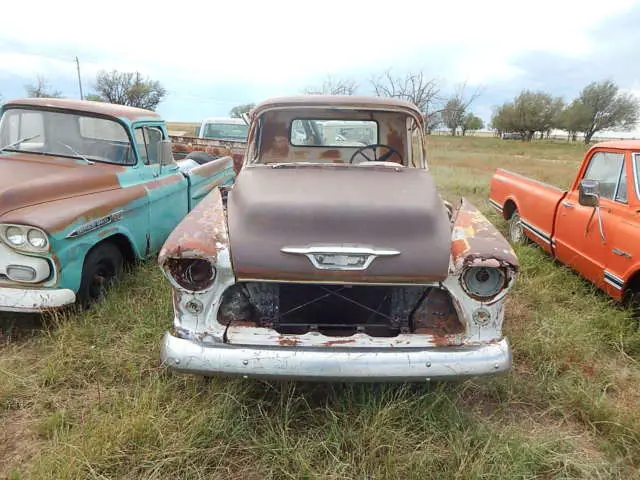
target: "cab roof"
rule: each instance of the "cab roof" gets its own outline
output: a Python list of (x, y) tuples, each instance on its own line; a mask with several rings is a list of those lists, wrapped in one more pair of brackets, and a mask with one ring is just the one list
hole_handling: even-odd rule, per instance
[(636, 150), (640, 151), (640, 140), (610, 140), (606, 141), (599, 142), (590, 147), (589, 151), (596, 148), (607, 148), (627, 150)]
[(3, 108), (9, 108), (18, 106), (51, 108), (71, 110), (82, 112), (99, 114), (126, 119), (130, 121), (155, 119), (156, 120), (162, 118), (155, 112), (150, 110), (110, 103), (84, 100), (55, 98), (21, 98), (5, 102)]
[(331, 109), (333, 108), (344, 109), (387, 111), (393, 111), (405, 113), (413, 117), (422, 124), (424, 120), (423, 114), (414, 103), (396, 98), (372, 96), (350, 95), (297, 95), (271, 98), (257, 104), (252, 110), (250, 114), (252, 118), (257, 116), (268, 110), (286, 108), (324, 108)]

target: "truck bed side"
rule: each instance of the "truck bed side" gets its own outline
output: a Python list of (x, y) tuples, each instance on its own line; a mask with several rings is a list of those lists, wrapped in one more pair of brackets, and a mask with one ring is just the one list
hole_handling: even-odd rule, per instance
[(233, 158), (235, 170), (237, 174), (241, 168), (248, 142), (236, 141), (216, 140), (212, 139), (187, 136), (182, 136), (172, 135), (171, 137), (173, 153), (176, 160), (182, 160), (189, 153), (195, 151), (202, 151), (216, 156), (220, 155), (224, 156), (229, 155)]
[(234, 162), (231, 156), (224, 156), (201, 165), (189, 159), (185, 159), (177, 162), (183, 175), (189, 180), (189, 212), (205, 197), (215, 188), (224, 185), (231, 185), (235, 181), (236, 173), (234, 170)]
[(566, 192), (552, 185), (503, 169), (497, 169), (491, 180), (489, 199), (492, 206), (508, 220), (516, 210), (519, 212), (526, 235), (546, 250), (551, 253), (553, 229), (557, 207), (566, 194)]

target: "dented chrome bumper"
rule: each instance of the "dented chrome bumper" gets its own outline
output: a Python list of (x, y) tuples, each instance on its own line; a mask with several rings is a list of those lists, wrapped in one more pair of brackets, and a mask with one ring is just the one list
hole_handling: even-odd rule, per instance
[(72, 290), (66, 289), (29, 289), (10, 287), (0, 287), (0, 311), (25, 312), (37, 312), (60, 308), (75, 302), (75, 294)]
[(367, 382), (379, 381), (387, 382), (424, 381), (435, 379), (451, 379), (505, 373), (511, 368), (512, 356), (507, 337), (496, 343), (469, 346), (428, 348), (352, 348), (328, 347), (322, 348), (302, 347), (253, 347), (222, 344), (204, 346), (191, 340), (176, 337), (167, 332), (164, 337), (161, 348), (161, 361), (170, 368), (180, 372), (207, 375), (237, 375), (245, 377), (326, 381)]

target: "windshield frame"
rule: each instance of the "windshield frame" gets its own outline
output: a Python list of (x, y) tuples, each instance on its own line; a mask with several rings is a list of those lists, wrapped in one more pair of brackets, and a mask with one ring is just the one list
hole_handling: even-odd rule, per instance
[[(133, 162), (119, 163), (89, 157), (90, 161), (106, 165), (121, 166), (134, 166), (138, 165), (140, 159), (132, 137), (132, 132), (129, 124), (125, 121), (118, 117), (94, 112), (90, 112), (68, 108), (63, 108), (47, 106), (39, 106), (18, 104), (4, 105), (1, 110), (0, 122), (2, 122), (6, 113), (12, 110), (19, 110), (27, 112), (47, 112), (63, 114), (70, 114), (79, 117), (91, 117), (114, 122), (118, 124), (123, 128), (130, 147), (133, 154)], [(7, 152), (66, 158), (77, 160), (82, 160), (82, 157), (71, 153), (41, 152), (11, 148), (1, 151), (0, 156), (3, 152)]]

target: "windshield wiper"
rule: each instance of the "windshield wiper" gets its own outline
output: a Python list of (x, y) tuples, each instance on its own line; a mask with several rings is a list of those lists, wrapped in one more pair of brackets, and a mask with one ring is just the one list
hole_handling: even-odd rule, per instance
[(87, 158), (83, 155), (78, 152), (70, 146), (60, 141), (57, 142), (67, 148), (72, 152), (78, 157), (82, 159), (90, 165), (94, 165), (95, 163)]
[(35, 135), (24, 137), (16, 141), (1, 148), (0, 147), (0, 152), (4, 151), (5, 150), (18, 145), (23, 142), (31, 140), (40, 136), (40, 134), (35, 134)]

